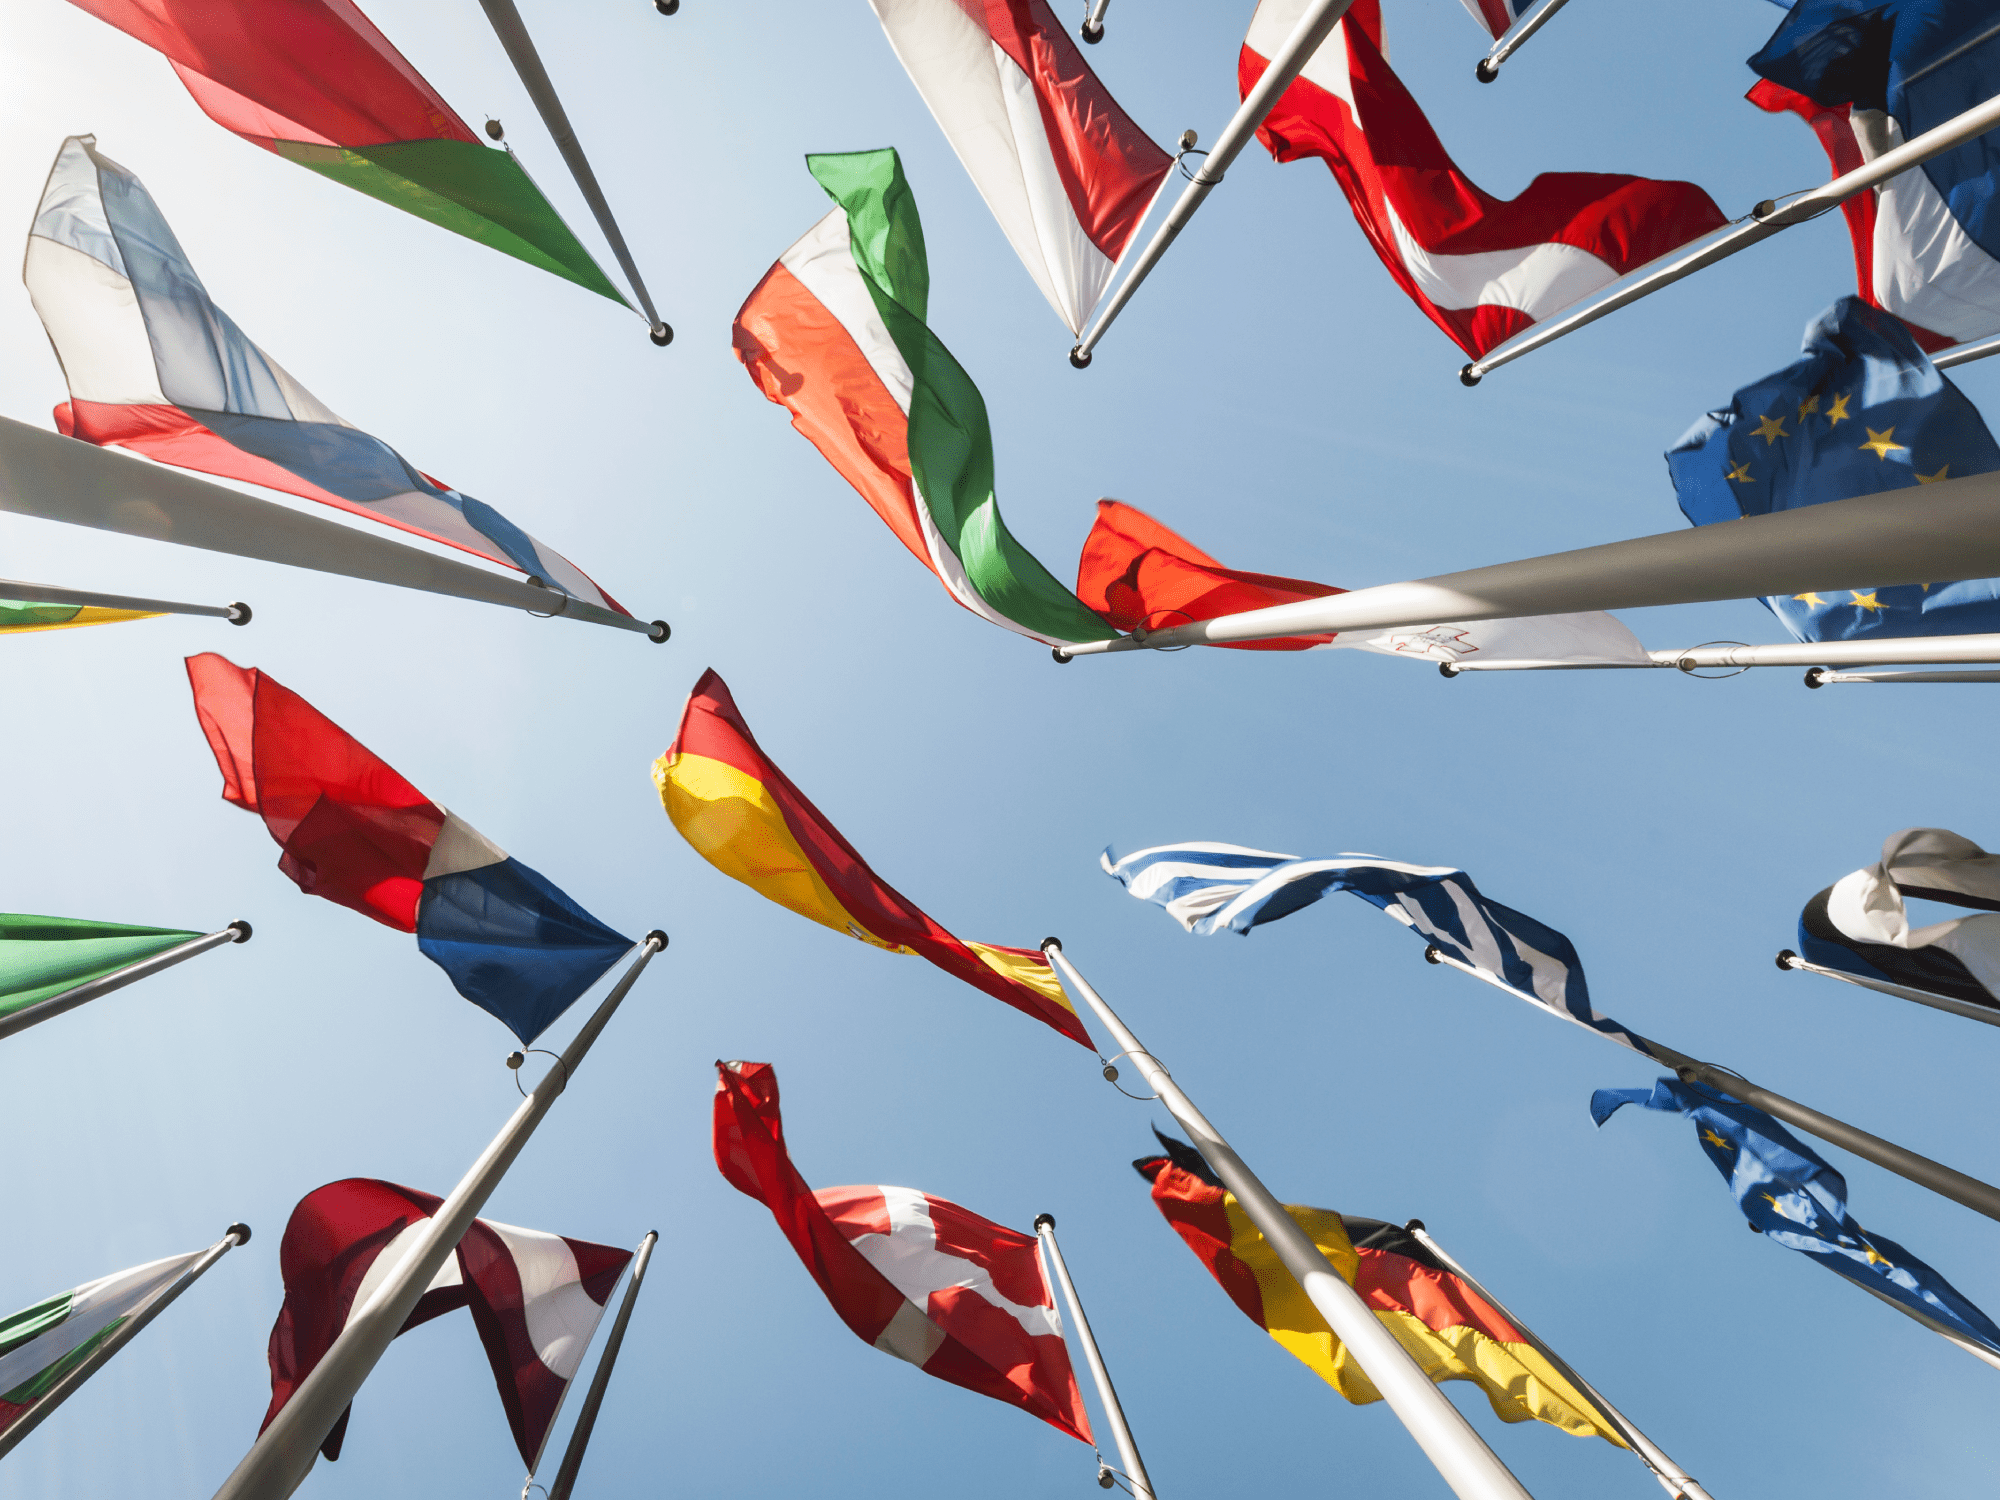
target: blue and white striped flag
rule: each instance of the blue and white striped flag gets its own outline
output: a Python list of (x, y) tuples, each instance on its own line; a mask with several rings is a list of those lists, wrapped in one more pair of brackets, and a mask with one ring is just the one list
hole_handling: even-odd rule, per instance
[(1561, 1018), (1583, 1025), (1643, 1054), (1655, 1055), (1646, 1040), (1592, 1009), (1579, 956), (1566, 936), (1526, 915), (1483, 897), (1463, 870), (1410, 864), (1353, 852), (1318, 861), (1220, 843), (1192, 842), (1141, 850), (1115, 862), (1108, 848), (1101, 857), (1102, 868), (1136, 897), (1159, 905), (1188, 931), (1204, 935), (1230, 930), (1242, 934), (1314, 903), (1332, 891), (1350, 891), (1418, 933), (1439, 950)]

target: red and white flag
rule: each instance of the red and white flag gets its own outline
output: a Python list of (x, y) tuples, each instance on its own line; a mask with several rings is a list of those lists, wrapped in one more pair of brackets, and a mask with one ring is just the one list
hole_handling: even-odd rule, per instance
[(1052, 1295), (1033, 1237), (988, 1221), (948, 1201), (905, 1188), (870, 1185), (812, 1190), (793, 1166), (784, 1145), (776, 1076), (769, 1063), (719, 1062), (714, 1114), (714, 1148), (718, 1167), (733, 1187), (765, 1204), (841, 1318), (860, 1339), (951, 1383), (1017, 1406), (1086, 1443), (1092, 1440)]
[[(469, 1307), (489, 1357), (510, 1426), (525, 1464), (534, 1471), (562, 1401), (631, 1252), (478, 1218), (439, 1271), (399, 1333), (460, 1307)], [(442, 1200), (433, 1195), (374, 1179), (346, 1179), (318, 1188), (298, 1203), (287, 1225), (279, 1252), (286, 1298), (268, 1343), (273, 1395), (262, 1425), (267, 1427), (332, 1346), (353, 1311), (381, 1287)], [(320, 1449), (329, 1461), (339, 1456), (351, 1408), (337, 1422)]]
[[(1600, 173), (1543, 173), (1513, 200), (1500, 200), (1478, 188), (1454, 165), (1426, 118), (1386, 62), (1378, 0), (1358, 0), (1279, 100), (1259, 130), (1259, 138), (1280, 162), (1318, 156), (1338, 178), (1362, 228), (1393, 277), (1441, 329), (1474, 358), (1638, 267), (1724, 225), (1727, 219), (1703, 190), (1688, 183)], [(1247, 96), (1305, 10), (1309, 0), (1260, 0), (1239, 58), (1239, 86)]]

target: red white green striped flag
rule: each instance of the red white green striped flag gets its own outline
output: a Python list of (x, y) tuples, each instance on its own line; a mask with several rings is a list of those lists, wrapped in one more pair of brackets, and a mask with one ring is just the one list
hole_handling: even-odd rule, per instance
[(789, 409), (795, 424), (962, 605), (994, 623), (1052, 645), (1114, 638), (1116, 634), (1014, 539), (1002, 520), (994, 492), (994, 453), (987, 412), (978, 388), (926, 324), (929, 273), (920, 218), (896, 152), (887, 150), (808, 156), (808, 168), (838, 205), (775, 263), (740, 309), (733, 328), (735, 350), (768, 399)]

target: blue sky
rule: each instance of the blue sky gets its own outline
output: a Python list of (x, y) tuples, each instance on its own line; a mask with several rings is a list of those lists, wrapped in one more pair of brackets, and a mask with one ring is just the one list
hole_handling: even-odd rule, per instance
[[(1876, 1488), (1915, 1500), (1991, 1485), (1991, 1371), (1799, 1257), (1748, 1235), (1684, 1121), (1627, 1113), (1595, 1132), (1589, 1092), (1650, 1077), (1634, 1058), (1443, 968), (1362, 903), (1331, 901), (1249, 938), (1191, 939), (1097, 872), (1097, 851), (1194, 838), (1452, 864), (1577, 942), (1599, 1007), (1635, 1028), (1991, 1181), (2000, 1155), (1981, 1119), (1997, 1039), (1972, 1023), (1772, 967), (1804, 901), (1912, 824), (1994, 838), (1981, 688), (1804, 688), (1791, 668), (1709, 683), (1666, 672), (1464, 676), (1358, 653), (1125, 655), (1069, 665), (956, 609), (733, 361), (728, 320), (769, 263), (825, 210), (802, 153), (898, 145), (927, 225), (934, 327), (980, 384), (993, 415), (1002, 506), (1021, 541), (1066, 577), (1100, 495), (1139, 504), (1231, 564), (1359, 587), (1679, 526), (1661, 454), (1700, 412), (1792, 357), (1803, 325), (1854, 282), (1837, 219), (1800, 228), (1464, 390), (1454, 349), (1389, 282), (1324, 168), (1247, 153), (1083, 372), (861, 3), (521, 5), (677, 341), (663, 352), (609, 303), (299, 171), (210, 125), (158, 57), (59, 0), (6, 0), (0, 224), (22, 236), (61, 137), (84, 130), (147, 183), (221, 306), (326, 404), (570, 555), (641, 615), (673, 622), (669, 643), (3, 516), (4, 572), (39, 581), (256, 606), (252, 627), (176, 619), (8, 642), (4, 909), (205, 928), (246, 917), (258, 936), (7, 1042), (0, 1063), (11, 1145), (0, 1308), (213, 1239), (236, 1217), (258, 1233), (0, 1468), (0, 1498), (206, 1495), (231, 1470), (262, 1415), (284, 1218), (311, 1187), (354, 1174), (445, 1192), (516, 1103), (505, 1029), (458, 998), (408, 938), (295, 892), (259, 822), (222, 803), (179, 660), (209, 648), (269, 671), (608, 922), (674, 938), (500, 1190), (491, 1217), (601, 1242), (663, 1235), (579, 1493), (877, 1496), (888, 1485), (1092, 1493), (1090, 1454), (1061, 1434), (862, 1347), (842, 1328), (763, 1210), (720, 1180), (708, 1150), (713, 1058), (775, 1063), (795, 1161), (811, 1182), (907, 1184), (1021, 1227), (1052, 1211), (1160, 1492), (1446, 1492), (1384, 1407), (1350, 1408), (1243, 1319), (1161, 1221), (1129, 1166), (1161, 1114), (1117, 1095), (1080, 1050), (923, 965), (840, 940), (727, 881), (679, 842), (647, 780), (703, 667), (722, 671), (764, 745), (887, 877), (964, 937), (1065, 947), (1281, 1197), (1396, 1221), (1415, 1215), (1717, 1496)], [(1546, 168), (1695, 179), (1730, 213), (1826, 176), (1809, 131), (1741, 102), (1776, 10), (1758, 0), (1695, 0), (1670, 12), (1579, 0), (1484, 88), (1471, 75), (1483, 38), (1453, 0), (1387, 0), (1392, 58), (1469, 174), (1503, 196)], [(343, 1460), (308, 1479), (306, 1495), (512, 1495), (520, 1468), (470, 1320), (456, 1315), (397, 1343), (359, 1397)], [(1226, 120), (1248, 6), (1116, 0), (1092, 64), (1159, 140)], [(585, 212), (473, 0), (376, 0), (369, 13), (469, 120), (497, 113), (532, 172), (593, 245)], [(2000, 1312), (1992, 1224), (1831, 1150), (1857, 1214)], [(1536, 1495), (1656, 1493), (1630, 1456), (1535, 1425), (1503, 1428), (1469, 1387), (1447, 1387)], [(64, 384), (23, 291), (0, 291), (0, 413), (45, 424)], [(1763, 607), (1747, 601), (1629, 615), (1648, 646), (1777, 638)], [(1973, 365), (1960, 384), (1989, 405), (2000, 373)]]

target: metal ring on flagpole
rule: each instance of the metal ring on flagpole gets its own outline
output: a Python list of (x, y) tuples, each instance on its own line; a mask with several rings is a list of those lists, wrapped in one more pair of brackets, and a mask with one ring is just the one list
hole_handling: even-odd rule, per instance
[[(1144, 637), (1151, 634), (1154, 629), (1168, 627), (1155, 627), (1151, 622), (1155, 615), (1180, 615), (1183, 621), (1190, 624), (1195, 623), (1193, 617), (1183, 610), (1168, 607), (1150, 611), (1142, 620), (1140, 625), (1132, 634), (1134, 638), (1143, 641)], [(1177, 646), (1155, 647), (1147, 648), (1164, 653), (1182, 651), (1190, 648), (1193, 643), (1188, 642)]]
[[(1741, 666), (1728, 670), (1703, 672), (1689, 657), (1683, 656), (1674, 663), (1684, 675), (1699, 677), (1703, 680), (1721, 680), (1745, 673), (1750, 670), (1750, 666)], [(1686, 649), (1691, 652), (1717, 646), (1730, 646), (1747, 647), (1748, 643), (1730, 640), (1712, 640)]]
[(538, 575), (529, 574), (526, 581), (529, 585), (543, 589), (561, 599), (561, 604), (550, 614), (541, 614), (531, 609), (526, 611), (531, 617), (549, 619), (555, 618), (566, 613), (571, 599), (570, 595), (553, 588)]
[[(520, 1086), (519, 1071), (526, 1055), (537, 1053), (551, 1057), (559, 1068), (563, 1066), (561, 1056), (546, 1049), (530, 1048), (510, 1054), (506, 1061), (509, 1068), (513, 1073), (517, 1089), (525, 1099), (529, 1093)], [(567, 1069), (564, 1068), (564, 1090), (568, 1085)]]
[[(1192, 182), (1197, 180), (1196, 174), (1189, 171), (1185, 165), (1185, 158), (1191, 155), (1206, 158), (1209, 154), (1208, 150), (1189, 147), (1177, 152), (1175, 156), (1175, 165), (1187, 181)], [(1218, 177), (1207, 181), (1211, 186), (1221, 182), (1222, 178)]]
[(1099, 1057), (1105, 1079), (1120, 1093), (1138, 1102), (1159, 1102), (1161, 1095), (1141, 1096), (1124, 1089), (1118, 1082), (1118, 1071), (1115, 1065), (1118, 1058), (1130, 1055), (1130, 1049), (1120, 1052), (1107, 1059), (1100, 1053)]

